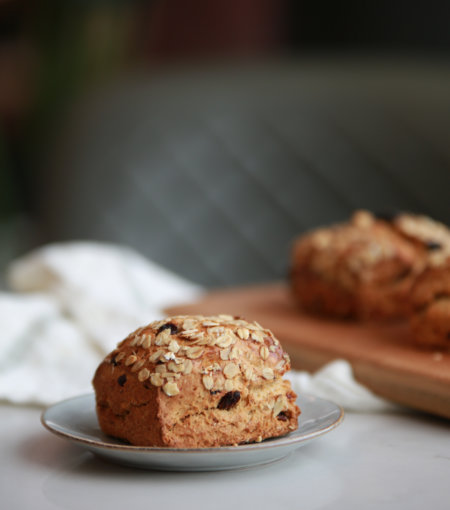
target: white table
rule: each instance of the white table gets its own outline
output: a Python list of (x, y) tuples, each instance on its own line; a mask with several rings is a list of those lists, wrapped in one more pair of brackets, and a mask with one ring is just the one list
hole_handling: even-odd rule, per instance
[(299, 449), (289, 457), (277, 463), (247, 470), (199, 473), (172, 473), (139, 470), (111, 464), (97, 458), (90, 453), (51, 434), (40, 425), (40, 409), (0, 406), (0, 508), (7, 510), (81, 509), (136, 510), (147, 509), (228, 510), (323, 509), (368, 510), (372, 509), (441, 510), (450, 509), (450, 422), (417, 413), (370, 414), (347, 414), (343, 424), (335, 430)]

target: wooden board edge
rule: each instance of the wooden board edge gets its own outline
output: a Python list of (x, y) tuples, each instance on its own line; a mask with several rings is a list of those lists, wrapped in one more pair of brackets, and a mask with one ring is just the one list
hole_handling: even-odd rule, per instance
[[(392, 370), (385, 367), (381, 367), (376, 364), (364, 361), (346, 359), (352, 367), (354, 378), (361, 384), (378, 396), (403, 406), (416, 409), (450, 419), (450, 397), (446, 388), (441, 385), (439, 381), (419, 379), (413, 374), (405, 373), (400, 373), (396, 370)], [(343, 358), (288, 342), (283, 342), (283, 346), (290, 356), (293, 370), (303, 370), (314, 373), (328, 363)]]

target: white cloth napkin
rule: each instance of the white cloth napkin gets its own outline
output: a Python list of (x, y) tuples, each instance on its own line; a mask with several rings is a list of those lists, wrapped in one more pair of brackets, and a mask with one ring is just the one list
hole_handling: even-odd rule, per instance
[(353, 372), (350, 363), (342, 359), (338, 359), (327, 364), (318, 371), (312, 375), (306, 372), (294, 371), (287, 372), (286, 376), (290, 381), (295, 392), (312, 395), (330, 400), (339, 405), (347, 411), (358, 412), (384, 412), (398, 410), (399, 407), (375, 395), (365, 387), (356, 381), (353, 376)]
[[(6, 273), (12, 292), (0, 294), (0, 319), (2, 326), (0, 341), (0, 399), (13, 403), (45, 405), (82, 393), (92, 391), (91, 380), (96, 367), (102, 358), (129, 332), (164, 315), (162, 311), (165, 307), (196, 299), (202, 293), (202, 289), (144, 258), (132, 250), (124, 247), (90, 242), (75, 242), (45, 246), (13, 262)], [(393, 406), (373, 394), (354, 380), (351, 367), (346, 361), (338, 360), (328, 365), (313, 375), (292, 371), (289, 376), (296, 391), (330, 399), (343, 406), (346, 410), (372, 412), (391, 410)]]
[(75, 242), (73, 243), (47, 245), (12, 263), (7, 274), (8, 281), (12, 289), (18, 292), (41, 292), (53, 297), (67, 316), (71, 318), (87, 337), (106, 353), (113, 348), (116, 342), (141, 325), (163, 317), (162, 309), (167, 306), (192, 300), (201, 295), (201, 288), (173, 274), (148, 260), (129, 248), (92, 242)]
[(64, 317), (58, 304), (50, 297), (43, 295), (34, 295), (28, 296), (0, 293), (0, 321), (2, 328), (0, 339), (0, 399), (19, 404), (49, 404), (67, 397), (90, 391), (89, 383), (98, 362), (100, 355), (94, 344), (90, 343), (75, 323)]
[(44, 246), (13, 262), (7, 270), (7, 280), (14, 293), (0, 293), (0, 317), (2, 328), (0, 339), (0, 399), (15, 403), (46, 405), (77, 394), (92, 391), (91, 380), (98, 362), (124, 337), (139, 326), (163, 317), (163, 310), (166, 306), (193, 300), (202, 293), (202, 289), (149, 261), (129, 248), (92, 242), (74, 242)]

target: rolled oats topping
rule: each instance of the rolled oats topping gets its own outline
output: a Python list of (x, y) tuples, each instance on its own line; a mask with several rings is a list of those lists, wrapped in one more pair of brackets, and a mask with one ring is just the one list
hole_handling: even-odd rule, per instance
[(262, 345), (260, 349), (260, 355), (263, 360), (267, 360), (267, 359), (269, 356), (269, 350), (267, 346), (266, 345)]
[(163, 390), (166, 395), (170, 397), (173, 396), (177, 395), (180, 391), (176, 383), (174, 382), (168, 382), (163, 386)]
[(140, 368), (142, 368), (145, 363), (145, 359), (141, 359), (134, 363), (132, 367), (132, 372), (136, 372), (140, 370)]
[(192, 372), (193, 364), (191, 360), (187, 358), (183, 364), (184, 368), (183, 372), (185, 373), (183, 374), (189, 374)]
[(164, 353), (165, 352), (161, 349), (160, 349), (156, 351), (151, 355), (148, 357), (149, 361), (153, 363), (157, 361)]
[(262, 371), (262, 375), (265, 379), (270, 380), (274, 378), (274, 373), (272, 368), (268, 367), (264, 367)]
[(135, 355), (129, 355), (125, 361), (125, 365), (127, 366), (129, 366), (131, 365), (137, 361), (137, 356)]
[(226, 348), (235, 343), (235, 338), (230, 334), (224, 334), (215, 341), (215, 345), (216, 345), (221, 348)]
[(175, 373), (182, 372), (184, 372), (185, 366), (185, 364), (183, 363), (178, 363), (177, 365), (176, 361), (170, 361), (167, 366), (167, 368), (171, 371)]
[(189, 359), (196, 359), (200, 357), (203, 354), (204, 350), (202, 347), (192, 347), (186, 351), (186, 354)]
[(145, 340), (146, 340), (146, 336), (144, 335), (140, 336), (139, 335), (137, 342), (136, 341), (136, 346), (142, 346)]
[(249, 367), (244, 370), (244, 377), (247, 381), (251, 381), (253, 377), (253, 371), (251, 367)]
[(211, 390), (212, 389), (214, 384), (214, 380), (211, 376), (205, 375), (202, 377), (202, 381), (204, 386), (207, 390)]
[(167, 328), (158, 333), (155, 340), (155, 344), (159, 346), (163, 345), (167, 345), (171, 341), (171, 337), (170, 328)]
[(163, 385), (164, 381), (161, 375), (161, 374), (156, 373), (152, 373), (150, 377), (151, 384), (157, 387), (159, 387)]
[(257, 379), (261, 377), (269, 381), (275, 378), (275, 369), (278, 377), (285, 371), (288, 359), (282, 358), (283, 352), (273, 334), (256, 322), (250, 323), (240, 318), (234, 318), (230, 315), (208, 316), (176, 316), (161, 321), (157, 321), (137, 330), (120, 343), (110, 361), (114, 368), (122, 359), (130, 372), (142, 383), (147, 381), (156, 388), (161, 387), (164, 394), (170, 397), (179, 393), (180, 387), (176, 381), (195, 373), (201, 374), (201, 382), (204, 388), (213, 394), (224, 391), (234, 395), (238, 386), (245, 380), (249, 384), (256, 384)]
[(246, 340), (248, 339), (249, 335), (249, 331), (247, 328), (241, 327), (237, 329), (237, 334), (241, 339)]
[(221, 349), (220, 352), (220, 358), (225, 361), (230, 359), (230, 355), (231, 349), (229, 348), (227, 349)]
[(150, 335), (145, 335), (144, 340), (141, 345), (142, 345), (143, 348), (148, 349), (149, 349), (151, 345), (152, 339)]
[(168, 346), (168, 350), (174, 353), (176, 353), (179, 351), (180, 347), (177, 341), (175, 340), (171, 340)]
[(123, 351), (121, 352), (119, 352), (115, 357), (116, 362), (119, 362), (124, 359), (126, 355), (125, 354)]
[(234, 363), (229, 363), (224, 367), (223, 372), (226, 378), (231, 379), (238, 375), (240, 372), (239, 366)]
[(264, 339), (266, 335), (261, 331), (252, 331), (251, 336), (252, 339), (260, 343), (264, 342)]
[(135, 335), (132, 339), (130, 343), (130, 346), (136, 346), (136, 345), (139, 340), (139, 336), (137, 335)]
[(141, 383), (142, 382), (146, 380), (150, 377), (150, 372), (147, 368), (143, 368), (139, 373), (138, 375), (138, 379)]
[(227, 379), (224, 384), (224, 388), (226, 392), (227, 390), (228, 392), (233, 390), (234, 386), (233, 380), (229, 379)]
[(197, 315), (183, 316), (179, 315), (153, 322), (129, 334), (100, 364), (93, 379), (96, 396), (96, 409), (100, 426), (105, 434), (123, 439), (136, 446), (183, 448), (234, 446), (279, 436), (290, 432), (289, 426), (296, 425), (299, 412), (289, 381), (281, 379), (290, 362), (272, 333), (255, 322), (250, 323), (239, 317), (220, 315), (209, 317)]
[(184, 330), (192, 330), (196, 328), (197, 326), (197, 321), (193, 319), (187, 319), (183, 322), (182, 326)]
[(285, 409), (287, 408), (287, 401), (285, 397), (283, 396), (279, 396), (276, 400), (274, 404), (273, 411), (273, 415), (276, 416)]

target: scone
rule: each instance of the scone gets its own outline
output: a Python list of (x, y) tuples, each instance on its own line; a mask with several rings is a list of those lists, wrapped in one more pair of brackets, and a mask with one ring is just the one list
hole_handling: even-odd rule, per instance
[(349, 222), (316, 230), (301, 237), (294, 243), (290, 277), (292, 292), (302, 309), (308, 312), (332, 317), (360, 319), (393, 319), (406, 317), (409, 309), (409, 296), (414, 282), (430, 263), (430, 259), (437, 252), (450, 250), (450, 232), (447, 227), (424, 216), (401, 214), (390, 217), (378, 217), (366, 211), (357, 211)]
[(410, 321), (412, 333), (416, 343), (421, 346), (440, 349), (446, 349), (450, 348), (450, 259), (446, 259), (445, 262), (439, 263), (439, 261), (425, 271), (420, 277), (413, 288), (411, 301), (412, 305), (411, 316)]
[(296, 404), (296, 396), (287, 380), (281, 378), (290, 367), (289, 358), (271, 332), (257, 324), (227, 315), (212, 316), (176, 316), (152, 323), (135, 331), (119, 344), (117, 348), (107, 356), (97, 369), (93, 381), (96, 394), (96, 406), (99, 423), (104, 433), (140, 446), (163, 446), (179, 448), (212, 447), (257, 442), (267, 438), (283, 435), (297, 428), (300, 411)]

